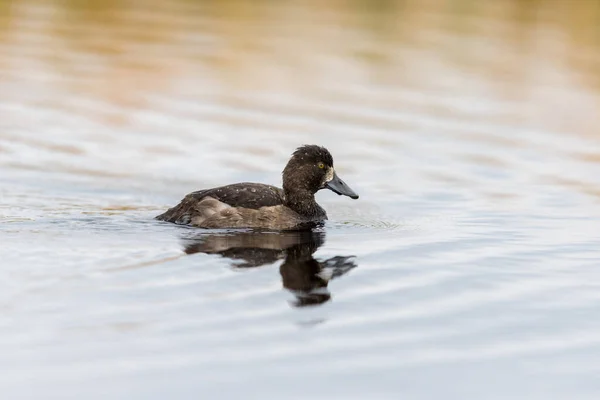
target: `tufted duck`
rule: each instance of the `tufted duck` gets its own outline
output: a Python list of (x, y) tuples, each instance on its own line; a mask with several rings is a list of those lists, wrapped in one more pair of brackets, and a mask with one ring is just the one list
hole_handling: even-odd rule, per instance
[(269, 185), (256, 183), (239, 183), (190, 193), (176, 206), (155, 218), (159, 220), (205, 228), (257, 228), (279, 230), (301, 229), (317, 224), (327, 219), (326, 211), (316, 203), (314, 195), (318, 190), (327, 188), (340, 195), (345, 195), (355, 199), (359, 197), (349, 186), (338, 177), (333, 167), (333, 158), (326, 148), (314, 145), (306, 145), (296, 149), (283, 171), (283, 189)]

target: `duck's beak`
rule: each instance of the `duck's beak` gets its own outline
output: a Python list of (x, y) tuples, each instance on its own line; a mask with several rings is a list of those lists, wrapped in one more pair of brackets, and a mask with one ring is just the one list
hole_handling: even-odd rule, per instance
[(349, 197), (353, 199), (358, 199), (359, 197), (345, 182), (338, 177), (334, 170), (332, 179), (325, 183), (325, 187), (331, 190), (339, 195), (344, 195)]

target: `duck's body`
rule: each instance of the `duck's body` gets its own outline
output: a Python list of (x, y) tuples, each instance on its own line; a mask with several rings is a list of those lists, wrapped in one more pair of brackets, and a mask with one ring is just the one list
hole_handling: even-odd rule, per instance
[(339, 194), (343, 194), (353, 198), (359, 198), (334, 172), (332, 157), (326, 149), (316, 146), (304, 146), (296, 150), (283, 172), (283, 189), (261, 183), (239, 183), (190, 193), (176, 206), (155, 218), (160, 220), (206, 228), (255, 228), (279, 230), (299, 229), (327, 220), (326, 211), (317, 204), (314, 195), (318, 190), (327, 187)]
[(301, 215), (285, 205), (285, 196), (283, 190), (274, 186), (256, 183), (238, 183), (225, 186), (193, 192), (189, 194), (176, 206), (155, 218), (179, 224), (191, 225), (206, 228), (259, 228), (281, 230), (291, 229), (313, 223), (317, 223), (327, 219), (325, 211), (315, 202), (315, 212), (310, 215)]

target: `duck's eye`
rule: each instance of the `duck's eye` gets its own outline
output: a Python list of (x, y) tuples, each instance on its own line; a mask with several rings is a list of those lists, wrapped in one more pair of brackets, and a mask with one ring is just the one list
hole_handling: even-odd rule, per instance
[(319, 161), (318, 166), (321, 170), (322, 169), (325, 167), (324, 163), (320, 162)]

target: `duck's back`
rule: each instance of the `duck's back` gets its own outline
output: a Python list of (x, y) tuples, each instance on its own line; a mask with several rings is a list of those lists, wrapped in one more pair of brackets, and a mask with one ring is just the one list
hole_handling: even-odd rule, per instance
[(276, 225), (291, 225), (297, 222), (297, 214), (283, 206), (283, 190), (274, 186), (256, 183), (238, 183), (220, 187), (193, 192), (189, 194), (176, 206), (156, 217), (157, 219), (180, 224), (190, 224), (202, 227), (210, 228), (251, 227), (280, 228)]

